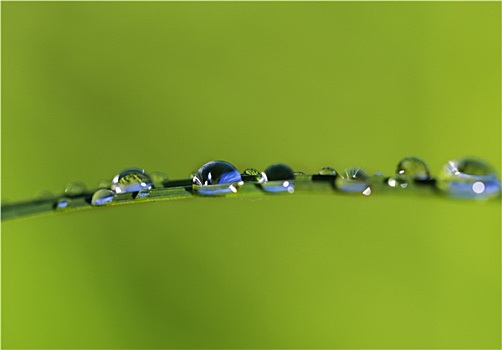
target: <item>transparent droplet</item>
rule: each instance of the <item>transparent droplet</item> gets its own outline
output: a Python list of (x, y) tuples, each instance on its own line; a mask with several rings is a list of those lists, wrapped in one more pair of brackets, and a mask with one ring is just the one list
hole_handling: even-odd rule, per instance
[(294, 191), (294, 184), (295, 174), (292, 169), (288, 166), (283, 164), (275, 164), (270, 166), (265, 170), (264, 174), (265, 178), (265, 182), (261, 184), (262, 189), (267, 192), (276, 193), (284, 192), (293, 193)]
[(74, 196), (82, 194), (86, 189), (86, 187), (84, 183), (77, 181), (72, 182), (68, 183), (65, 189), (64, 193), (69, 196)]
[(249, 168), (245, 169), (242, 175), (243, 182), (247, 182), (260, 183), (264, 182), (266, 178), (264, 174), (258, 170), (254, 168)]
[(146, 190), (140, 190), (137, 194), (135, 198), (135, 199), (139, 199), (148, 197), (150, 194), (150, 190), (144, 189)]
[(370, 178), (361, 168), (355, 167), (345, 169), (335, 180), (335, 185), (337, 189), (343, 192), (354, 193), (362, 193), (368, 196), (371, 192), (370, 185)]
[(328, 167), (323, 167), (318, 173), (319, 175), (332, 176), (336, 176), (337, 174), (336, 170), (334, 168), (327, 166)]
[(99, 183), (98, 185), (98, 189), (110, 189), (112, 181), (106, 179), (102, 179)]
[(305, 172), (301, 171), (294, 171), (294, 175), (297, 176), (301, 176), (305, 175)]
[(59, 209), (64, 209), (70, 206), (71, 199), (67, 198), (61, 198), (57, 201), (56, 206), (56, 208)]
[(494, 169), (488, 164), (482, 160), (471, 158), (462, 159), (449, 161), (443, 168), (438, 178), (437, 187), (450, 197), (473, 199), (485, 199), (498, 196), (501, 190), (501, 184)]
[(223, 161), (212, 161), (202, 166), (192, 180), (194, 185), (194, 189), (198, 194), (205, 195), (219, 195), (237, 192), (237, 187), (242, 184), (242, 177), (238, 170), (230, 163)]
[(418, 158), (414, 157), (407, 157), (402, 159), (397, 166), (396, 175), (401, 176), (405, 176), (415, 180), (426, 180), (430, 179), (430, 173), (428, 168), (424, 161)]
[(136, 168), (131, 168), (123, 171), (112, 179), (111, 190), (118, 194), (123, 193), (135, 192), (140, 191), (144, 189), (151, 189), (153, 185), (152, 180), (149, 175), (144, 172), (144, 170)]
[(150, 177), (154, 188), (160, 188), (164, 187), (165, 182), (167, 181), (167, 177), (165, 173), (159, 171), (155, 171), (150, 173)]
[(115, 194), (113, 191), (105, 189), (98, 189), (93, 195), (91, 200), (91, 204), (97, 206), (105, 205), (110, 203), (114, 200), (114, 196)]

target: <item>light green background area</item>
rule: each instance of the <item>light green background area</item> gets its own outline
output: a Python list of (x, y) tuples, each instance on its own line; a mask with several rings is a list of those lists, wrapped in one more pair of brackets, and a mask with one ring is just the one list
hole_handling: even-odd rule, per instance
[[(313, 173), (326, 164), (339, 169), (353, 165), (390, 174), (402, 156), (419, 155), (429, 164), (434, 175), (451, 157), (479, 156), (501, 171), (500, 3), (148, 3), (2, 3), (2, 200), (31, 199), (41, 191), (61, 192), (68, 181), (80, 180), (92, 187), (130, 165), (165, 172), (171, 178), (182, 178), (210, 159), (225, 159), (241, 169), (252, 166), (261, 169), (275, 162), (284, 162), (295, 169)], [(2, 347), (9, 348), (162, 348), (172, 347), (249, 348), (500, 348), (500, 242), (501, 222), (500, 203), (478, 203), (432, 198), (372, 196), (363, 198), (332, 196), (285, 196), (260, 199), (194, 199), (123, 206), (2, 223)]]

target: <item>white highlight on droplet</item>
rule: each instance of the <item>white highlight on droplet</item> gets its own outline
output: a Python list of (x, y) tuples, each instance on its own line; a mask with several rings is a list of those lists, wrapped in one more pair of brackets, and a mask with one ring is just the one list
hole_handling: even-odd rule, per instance
[(484, 192), (485, 190), (485, 185), (481, 182), (477, 181), (479, 182), (475, 182), (472, 186), (472, 190), (477, 194), (480, 194)]
[(392, 178), (391, 177), (388, 181), (388, 185), (392, 187), (395, 187), (396, 185), (396, 180)]
[(371, 193), (371, 188), (369, 187), (365, 189), (362, 193), (367, 196), (369, 196)]

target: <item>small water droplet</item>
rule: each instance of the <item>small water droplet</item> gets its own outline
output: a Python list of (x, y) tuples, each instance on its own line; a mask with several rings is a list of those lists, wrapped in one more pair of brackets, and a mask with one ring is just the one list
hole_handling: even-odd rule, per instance
[(154, 188), (162, 188), (167, 180), (167, 178), (166, 174), (160, 171), (154, 171), (150, 173), (150, 178), (152, 179), (152, 183)]
[(205, 195), (219, 195), (237, 192), (237, 187), (242, 184), (242, 178), (238, 170), (230, 163), (223, 161), (211, 161), (201, 167), (193, 178), (194, 189), (198, 194)]
[(153, 185), (152, 180), (149, 175), (144, 172), (144, 170), (136, 168), (131, 168), (123, 171), (117, 175), (113, 178), (111, 186), (111, 190), (118, 194), (123, 193), (136, 192), (145, 189), (151, 189)]
[(59, 198), (56, 204), (56, 208), (59, 209), (64, 209), (70, 206), (71, 199), (67, 198)]
[(64, 193), (69, 196), (76, 196), (82, 194), (86, 189), (86, 185), (79, 181), (75, 181), (67, 184), (67, 186), (65, 188)]
[(150, 190), (144, 189), (145, 190), (140, 190), (137, 194), (135, 198), (136, 199), (140, 199), (148, 197), (150, 194)]
[(430, 173), (428, 168), (424, 161), (416, 157), (406, 157), (399, 162), (397, 166), (396, 175), (401, 176), (405, 176), (415, 180), (426, 180), (430, 179)]
[(334, 168), (327, 166), (328, 167), (323, 167), (318, 173), (319, 175), (332, 176), (336, 176), (337, 174), (336, 170)]
[(242, 178), (244, 182), (262, 183), (266, 180), (264, 173), (263, 173), (258, 170), (254, 168), (248, 168), (246, 169), (245, 169), (242, 175)]
[(266, 169), (264, 173), (265, 177), (265, 182), (260, 185), (264, 191), (274, 193), (285, 192), (294, 193), (294, 184), (295, 174), (292, 169), (288, 166), (283, 164), (273, 164)]
[(438, 178), (437, 187), (450, 197), (472, 199), (485, 199), (498, 196), (501, 190), (501, 184), (494, 169), (488, 164), (482, 160), (471, 158), (464, 158), (462, 159), (449, 161), (443, 168)]
[(104, 189), (98, 189), (93, 195), (91, 200), (91, 204), (97, 206), (105, 205), (111, 203), (114, 199), (114, 197), (115, 193), (110, 190)]
[(335, 180), (335, 185), (337, 189), (343, 192), (356, 193), (362, 193), (368, 196), (371, 192), (370, 185), (370, 178), (361, 168), (355, 167), (345, 169)]
[(111, 185), (111, 181), (106, 179), (102, 179), (99, 183), (98, 185), (98, 189), (110, 189)]

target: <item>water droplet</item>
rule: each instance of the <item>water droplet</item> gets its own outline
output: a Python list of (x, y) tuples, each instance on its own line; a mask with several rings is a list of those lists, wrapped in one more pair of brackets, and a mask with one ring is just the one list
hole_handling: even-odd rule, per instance
[(270, 166), (266, 169), (264, 173), (265, 177), (265, 182), (261, 185), (263, 190), (267, 192), (276, 193), (281, 192), (285, 192), (294, 193), (294, 183), (295, 175), (293, 171), (289, 166), (282, 164), (275, 164)]
[(237, 192), (237, 187), (242, 184), (242, 178), (238, 170), (230, 163), (223, 161), (212, 161), (207, 163), (201, 167), (193, 178), (194, 189), (198, 194), (205, 195), (219, 195)]
[(323, 167), (318, 173), (319, 175), (336, 176), (337, 174), (336, 170), (334, 168), (327, 166), (328, 167)]
[(262, 183), (266, 180), (265, 174), (254, 168), (248, 168), (246, 169), (245, 169), (242, 175), (242, 178), (244, 182)]
[(485, 162), (478, 159), (468, 158), (449, 161), (443, 168), (438, 178), (437, 187), (449, 196), (458, 198), (477, 199), (485, 199), (498, 196), (501, 190), (501, 184), (494, 169)]
[(135, 198), (135, 199), (139, 199), (148, 197), (150, 194), (150, 190), (144, 189), (145, 190), (140, 190), (137, 194)]
[(72, 182), (68, 183), (64, 191), (65, 194), (69, 196), (76, 196), (81, 194), (86, 190), (86, 186), (81, 182), (77, 181)]
[(98, 189), (110, 189), (111, 185), (111, 181), (106, 179), (102, 179), (99, 183), (98, 185)]
[(110, 190), (104, 189), (98, 189), (93, 195), (91, 200), (91, 204), (96, 206), (105, 205), (111, 203), (114, 199), (114, 197), (115, 193)]
[(396, 175), (401, 176), (405, 176), (415, 180), (426, 180), (430, 179), (430, 173), (428, 168), (424, 161), (418, 158), (414, 157), (407, 157), (402, 159), (397, 166)]
[(112, 179), (111, 190), (118, 194), (123, 193), (136, 192), (145, 189), (151, 189), (153, 185), (152, 181), (149, 175), (144, 172), (144, 170), (136, 168), (131, 168), (123, 171)]
[(64, 209), (68, 207), (69, 207), (71, 200), (68, 198), (61, 198), (57, 201), (56, 206), (56, 208), (59, 209)]
[(159, 171), (155, 171), (150, 173), (150, 178), (152, 179), (152, 183), (154, 188), (160, 188), (164, 187), (165, 182), (167, 181), (167, 177), (165, 173)]
[(368, 196), (371, 192), (370, 185), (370, 178), (362, 169), (357, 167), (345, 169), (335, 180), (335, 185), (337, 189), (343, 192), (358, 193), (362, 193)]
[(294, 175), (297, 176), (301, 176), (305, 175), (305, 172), (301, 171), (294, 171)]

